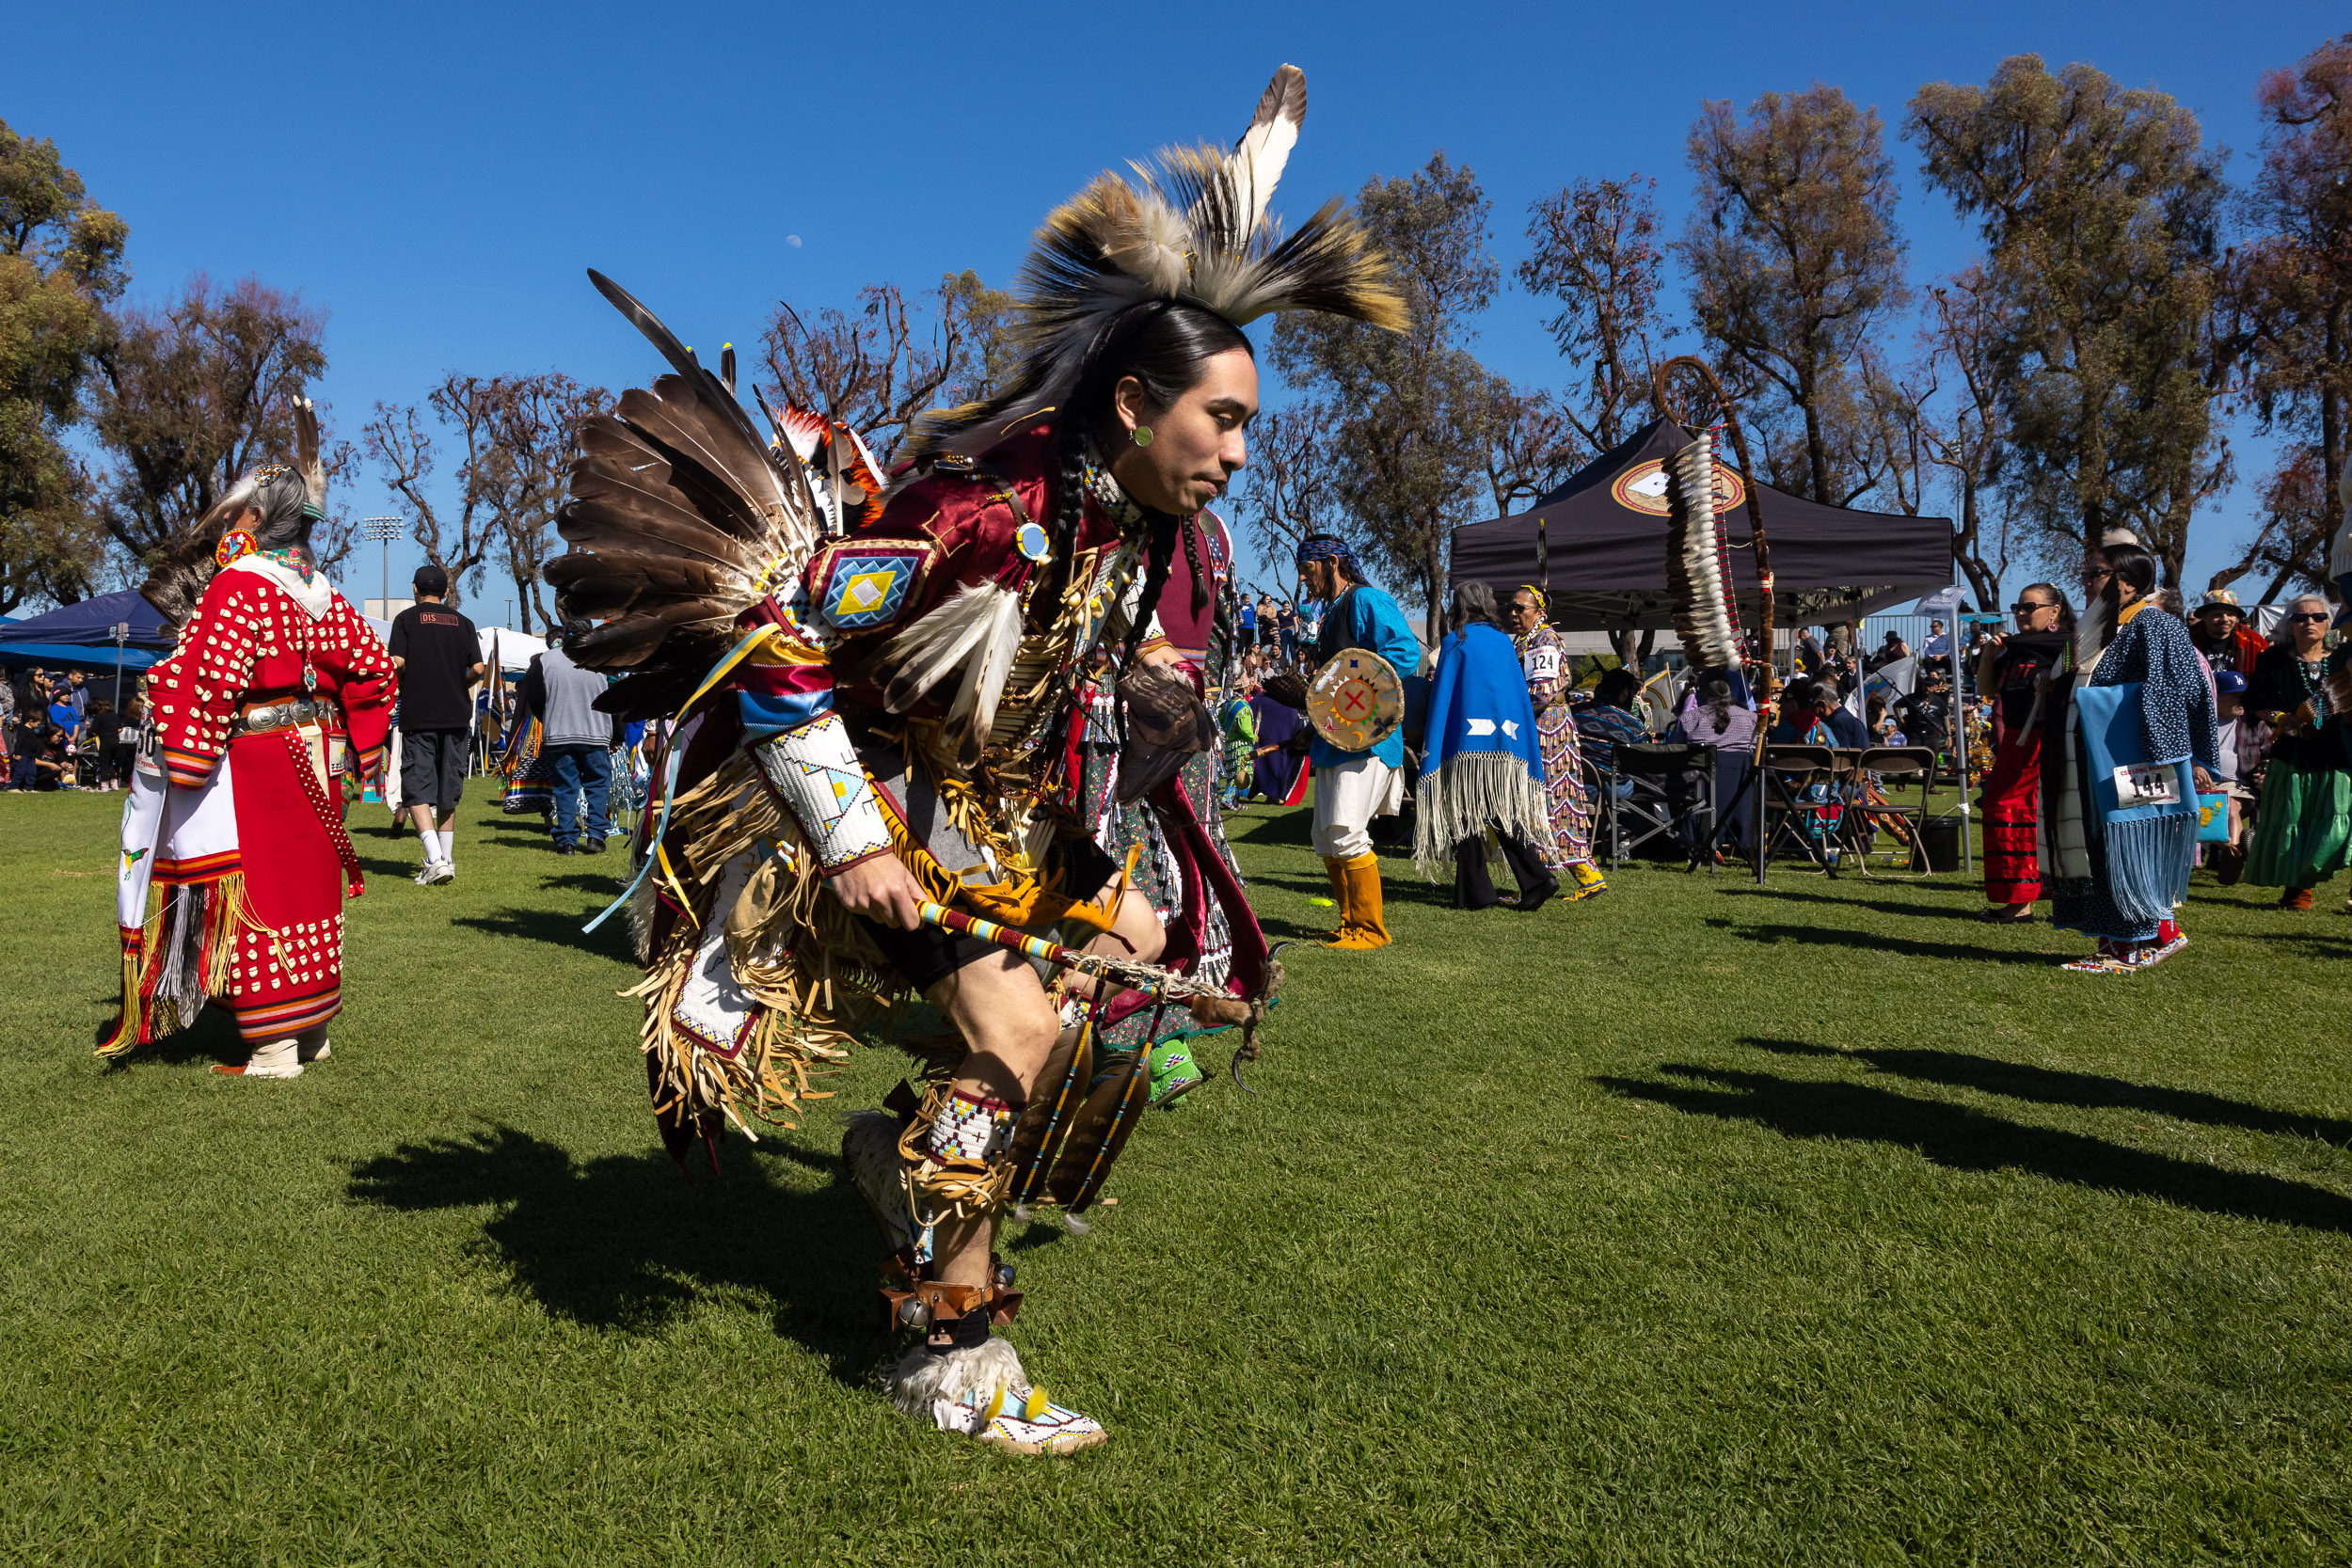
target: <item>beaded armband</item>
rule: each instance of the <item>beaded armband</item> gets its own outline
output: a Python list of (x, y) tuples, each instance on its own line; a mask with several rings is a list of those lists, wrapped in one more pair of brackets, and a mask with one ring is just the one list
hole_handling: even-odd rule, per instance
[(803, 827), (826, 876), (834, 875), (876, 855), (891, 852), (892, 841), (872, 784), (854, 751), (839, 715), (831, 712), (749, 748), (768, 783)]

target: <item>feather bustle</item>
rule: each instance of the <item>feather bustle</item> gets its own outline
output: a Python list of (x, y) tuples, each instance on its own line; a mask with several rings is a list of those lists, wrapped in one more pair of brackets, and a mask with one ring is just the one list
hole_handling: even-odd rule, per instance
[(638, 672), (628, 702), (668, 700), (698, 678), (735, 639), (737, 620), (759, 596), (758, 584), (797, 574), (822, 538), (813, 500), (797, 463), (781, 462), (756, 434), (725, 382), (707, 372), (650, 312), (611, 280), (592, 272), (591, 280), (660, 350), (675, 372), (624, 393), (613, 412), (586, 420), (557, 530), (574, 549), (548, 565), (547, 578), (569, 611), (614, 617), (572, 643), (572, 654), (589, 669)]

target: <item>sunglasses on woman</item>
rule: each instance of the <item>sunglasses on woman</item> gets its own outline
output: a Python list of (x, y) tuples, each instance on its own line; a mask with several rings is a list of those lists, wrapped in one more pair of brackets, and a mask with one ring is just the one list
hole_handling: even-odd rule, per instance
[(2326, 622), (2328, 618), (2328, 612), (2296, 612), (2286, 618), (2294, 622)]

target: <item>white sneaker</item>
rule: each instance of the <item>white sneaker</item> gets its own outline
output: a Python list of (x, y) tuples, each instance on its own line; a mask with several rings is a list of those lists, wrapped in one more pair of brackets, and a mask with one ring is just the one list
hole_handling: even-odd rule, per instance
[(420, 885), (437, 885), (453, 880), (454, 875), (453, 863), (447, 861), (429, 861), (414, 879)]

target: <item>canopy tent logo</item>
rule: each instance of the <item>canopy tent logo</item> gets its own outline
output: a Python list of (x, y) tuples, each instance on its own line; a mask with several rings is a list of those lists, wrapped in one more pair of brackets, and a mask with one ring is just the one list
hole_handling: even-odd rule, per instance
[[(1669, 515), (1667, 460), (1654, 457), (1629, 467), (1613, 483), (1610, 492), (1618, 504), (1639, 514), (1661, 517)], [(1716, 485), (1720, 511), (1729, 512), (1745, 501), (1745, 486), (1737, 472), (1720, 462), (1715, 465)]]

